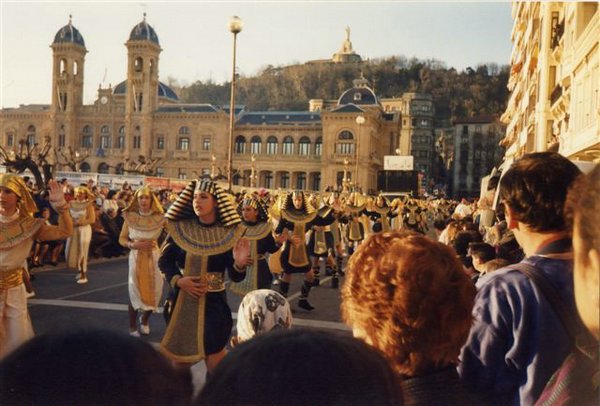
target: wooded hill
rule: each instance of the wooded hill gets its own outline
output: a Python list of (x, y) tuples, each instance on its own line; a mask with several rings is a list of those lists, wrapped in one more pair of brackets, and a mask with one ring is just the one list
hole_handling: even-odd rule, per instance
[[(338, 64), (319, 62), (281, 67), (267, 66), (255, 76), (238, 78), (236, 103), (243, 105), (250, 111), (279, 110), (307, 111), (309, 99), (336, 99), (346, 90), (352, 87), (352, 81), (364, 75), (379, 98), (399, 97), (405, 92), (429, 93), (433, 96), (436, 112), (436, 127), (447, 126), (455, 117), (467, 117), (483, 114), (495, 114), (499, 116), (504, 112), (509, 93), (506, 87), (510, 70), (508, 66), (499, 66), (495, 63), (485, 64), (459, 72), (452, 68), (447, 68), (443, 62), (432, 60), (425, 61), (398, 56), (370, 60), (360, 63)], [(230, 83), (217, 84), (211, 81), (203, 82), (199, 81), (187, 86), (177, 86), (177, 82), (170, 77), (170, 85), (175, 88), (183, 103), (209, 103), (217, 105), (229, 105)]]

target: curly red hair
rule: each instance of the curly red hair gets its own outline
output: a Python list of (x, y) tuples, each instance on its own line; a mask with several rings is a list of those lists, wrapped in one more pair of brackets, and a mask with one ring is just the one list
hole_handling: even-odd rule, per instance
[(472, 321), (472, 310), (476, 289), (450, 247), (413, 232), (402, 231), (375, 234), (368, 238), (351, 257), (348, 264), (346, 281), (342, 290), (342, 312), (344, 320), (369, 343), (384, 353), (397, 373), (408, 376), (418, 375), (432, 369), (457, 363), (460, 350), (466, 340)]

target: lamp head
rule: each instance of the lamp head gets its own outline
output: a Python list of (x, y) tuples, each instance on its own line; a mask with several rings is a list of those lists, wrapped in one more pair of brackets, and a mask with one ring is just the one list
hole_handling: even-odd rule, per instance
[(234, 35), (237, 34), (242, 31), (243, 25), (242, 19), (237, 16), (233, 16), (230, 18), (229, 25), (229, 29)]

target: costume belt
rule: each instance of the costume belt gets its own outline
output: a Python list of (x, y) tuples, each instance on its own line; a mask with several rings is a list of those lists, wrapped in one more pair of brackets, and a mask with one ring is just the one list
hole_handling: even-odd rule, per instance
[(23, 283), (23, 272), (26, 270), (22, 267), (18, 268), (9, 270), (4, 268), (5, 267), (0, 267), (0, 290), (7, 290), (11, 288), (17, 287)]
[(328, 226), (324, 226), (323, 229), (324, 232), (331, 232), (332, 230), (331, 231), (331, 227), (329, 224)]
[(208, 284), (208, 292), (220, 292), (225, 290), (224, 278), (224, 274), (220, 272), (206, 272), (206, 276)]

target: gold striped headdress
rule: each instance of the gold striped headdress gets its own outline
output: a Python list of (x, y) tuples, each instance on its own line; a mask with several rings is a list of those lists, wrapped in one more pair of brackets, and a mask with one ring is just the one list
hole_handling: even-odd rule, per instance
[(138, 196), (150, 196), (151, 200), (151, 212), (161, 214), (165, 212), (157, 197), (149, 186), (143, 186), (136, 191), (131, 202), (123, 211), (139, 212)]
[(256, 195), (246, 194), (242, 200), (238, 203), (237, 209), (238, 215), (243, 219), (242, 211), (243, 207), (248, 206), (256, 209), (258, 213), (257, 216), (257, 222), (263, 222), (267, 221), (269, 216), (266, 208), (262, 200)]
[(211, 194), (215, 199), (217, 203), (217, 220), (224, 226), (231, 226), (241, 222), (241, 220), (234, 206), (233, 200), (233, 196), (227, 193), (213, 181), (206, 179), (200, 180), (192, 180), (185, 188), (169, 208), (165, 216), (168, 220), (175, 221), (192, 218), (196, 216), (193, 207), (194, 191), (203, 191)]
[(36, 205), (22, 178), (20, 176), (12, 174), (2, 174), (0, 177), (0, 186), (8, 189), (15, 193), (18, 197), (17, 207), (22, 214), (32, 217), (38, 210)]
[(304, 192), (298, 190), (293, 192), (290, 192), (283, 198), (281, 206), (281, 210), (286, 210), (295, 209), (293, 201), (296, 196), (300, 195), (302, 196), (303, 204), (302, 208), (299, 210), (306, 214), (310, 214), (314, 212), (315, 208), (310, 204), (306, 195)]

